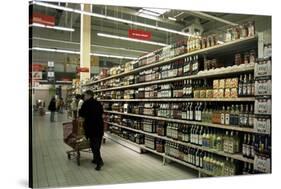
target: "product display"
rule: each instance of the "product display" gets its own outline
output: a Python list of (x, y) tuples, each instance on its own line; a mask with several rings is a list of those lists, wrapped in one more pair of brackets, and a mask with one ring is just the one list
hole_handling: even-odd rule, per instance
[[(128, 77), (116, 77), (127, 82), (123, 97), (118, 98), (118, 94), (122, 93), (123, 89), (115, 89), (110, 84), (108, 90), (116, 91), (116, 97), (111, 99), (122, 99), (113, 103), (108, 113), (122, 116), (128, 114), (127, 119), (132, 121), (123, 122), (119, 127), (135, 129), (139, 132), (145, 134), (145, 147), (167, 155), (206, 171), (211, 175), (215, 176), (224, 175), (251, 174), (267, 169), (260, 164), (264, 161), (268, 162), (268, 156), (260, 155), (268, 153), (271, 145), (264, 137), (270, 133), (270, 117), (263, 117), (271, 115), (271, 76), (271, 59), (257, 59), (256, 50), (250, 49), (246, 51), (234, 53), (232, 57), (233, 64), (227, 64), (223, 58), (204, 58), (199, 54), (173, 60), (139, 72), (139, 75), (134, 75), (135, 79), (129, 81)], [(200, 49), (218, 46), (216, 34), (201, 38), (190, 38), (187, 43), (187, 53), (194, 53)], [(227, 30), (226, 38), (231, 41), (246, 38), (253, 35), (254, 30), (253, 23), (249, 23)], [(154, 56), (159, 56), (158, 61), (168, 60), (172, 53), (176, 57), (175, 52), (168, 54), (169, 48), (164, 47), (159, 54)], [(139, 60), (139, 66), (153, 64), (153, 57)], [(259, 162), (259, 166), (255, 167), (253, 162)], [(96, 91), (99, 95), (108, 92)], [(118, 123), (112, 121), (108, 124)], [(262, 144), (267, 145), (267, 147), (260, 146)], [(256, 133), (264, 133), (262, 136)], [(162, 83), (157, 81), (166, 81)]]

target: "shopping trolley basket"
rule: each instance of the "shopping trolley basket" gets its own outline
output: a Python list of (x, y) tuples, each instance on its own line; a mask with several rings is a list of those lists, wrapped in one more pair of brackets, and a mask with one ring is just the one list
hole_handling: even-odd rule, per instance
[(90, 147), (89, 141), (86, 138), (84, 133), (83, 122), (82, 120), (77, 120), (77, 119), (70, 122), (63, 123), (63, 135), (64, 143), (71, 147), (73, 149), (66, 152), (67, 154), (68, 159), (72, 159), (76, 158), (77, 164), (80, 165), (80, 152), (91, 152)]

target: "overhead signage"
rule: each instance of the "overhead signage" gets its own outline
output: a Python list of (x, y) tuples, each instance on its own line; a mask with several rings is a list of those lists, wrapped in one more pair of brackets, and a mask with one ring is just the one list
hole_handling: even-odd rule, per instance
[(37, 23), (46, 25), (53, 26), (55, 25), (55, 18), (54, 16), (50, 16), (39, 13), (33, 13), (32, 18), (32, 23)]
[(152, 35), (151, 32), (149, 32), (142, 30), (129, 29), (128, 32), (128, 37), (131, 38), (143, 40), (150, 40)]
[(34, 80), (38, 80), (42, 79), (42, 72), (37, 71), (33, 71), (32, 74), (32, 79)]

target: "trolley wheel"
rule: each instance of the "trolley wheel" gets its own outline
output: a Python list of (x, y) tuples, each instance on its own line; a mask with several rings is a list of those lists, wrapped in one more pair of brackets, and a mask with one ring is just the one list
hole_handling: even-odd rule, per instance
[(78, 150), (77, 155), (77, 165), (80, 166), (80, 152)]
[(70, 161), (71, 157), (70, 153), (67, 153), (67, 156)]

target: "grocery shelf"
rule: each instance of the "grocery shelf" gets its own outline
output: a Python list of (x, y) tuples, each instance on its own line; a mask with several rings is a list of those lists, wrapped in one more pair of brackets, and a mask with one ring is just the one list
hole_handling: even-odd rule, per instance
[(146, 98), (142, 99), (98, 99), (98, 101), (105, 102), (141, 102), (139, 101), (146, 102), (167, 102), (165, 101), (174, 102), (184, 102), (195, 101), (210, 102), (215, 101), (215, 102), (219, 101), (228, 102), (253, 102), (255, 101), (255, 97), (240, 97), (236, 98), (163, 98), (155, 99), (151, 98), (151, 99)]
[(199, 54), (210, 54), (214, 52), (218, 52), (225, 51), (237, 48), (237, 47), (242, 46), (248, 43), (257, 41), (257, 36), (253, 36), (255, 37), (250, 37), (229, 42), (211, 47), (202, 49), (192, 52), (184, 54), (165, 60), (164, 60), (147, 65), (137, 68), (131, 71), (125, 72), (115, 75), (104, 78), (99, 80), (93, 81), (83, 85), (84, 86), (88, 86), (97, 83), (115, 78), (117, 78), (135, 73), (142, 71), (146, 69), (152, 68), (158, 66), (174, 61), (181, 58), (185, 58), (185, 57), (194, 55)]
[(141, 130), (133, 129), (129, 127), (124, 126), (111, 122), (105, 122), (107, 123), (111, 125), (112, 125), (129, 130), (147, 135), (157, 138), (159, 138), (168, 141), (174, 142), (179, 144), (197, 149), (208, 152), (223, 156), (231, 158), (245, 162), (254, 164), (254, 160), (247, 158), (244, 157), (240, 154), (231, 154), (220, 151), (214, 150), (216, 149), (212, 149), (205, 147), (196, 145), (189, 143), (184, 142), (167, 137), (163, 136), (160, 136), (156, 134), (147, 132)]
[(193, 169), (198, 171), (199, 172), (206, 174), (210, 176), (214, 176), (215, 175), (210, 172), (203, 169), (197, 167), (191, 164), (187, 163), (183, 161), (172, 157), (167, 155), (164, 153), (160, 153), (155, 150), (148, 148), (143, 145), (141, 145), (141, 149), (142, 147), (143, 149), (158, 155), (163, 157), (164, 158), (168, 159), (180, 164)]
[(111, 134), (108, 132), (106, 132), (105, 135), (105, 137), (114, 141), (118, 143), (119, 144), (139, 153), (141, 153), (141, 150), (140, 145), (131, 141), (118, 136), (113, 134)]
[(252, 133), (257, 133), (251, 128), (245, 128), (237, 126), (228, 125), (216, 124), (204, 122), (191, 121), (178, 119), (167, 118), (155, 116), (151, 116), (136, 114), (129, 113), (125, 113), (114, 111), (103, 111), (106, 113), (116, 114), (129, 116), (136, 117), (144, 118), (149, 119), (165, 121), (178, 123), (187, 124), (192, 124), (204, 126), (209, 127), (224, 129), (232, 130), (237, 131)]
[(241, 73), (245, 72), (254, 71), (254, 63), (250, 64), (246, 64), (248, 65), (243, 64), (239, 66), (228, 68), (217, 69), (216, 71), (211, 70), (204, 72), (201, 74), (194, 75), (188, 76), (176, 77), (165, 79), (161, 79), (159, 80), (146, 82), (129, 85), (125, 86), (115, 87), (97, 90), (93, 91), (94, 92), (100, 92), (116, 90), (132, 88), (140, 87), (148, 85), (151, 85), (165, 83), (171, 82), (184, 80), (189, 79), (197, 79), (211, 77), (215, 77), (230, 74)]

